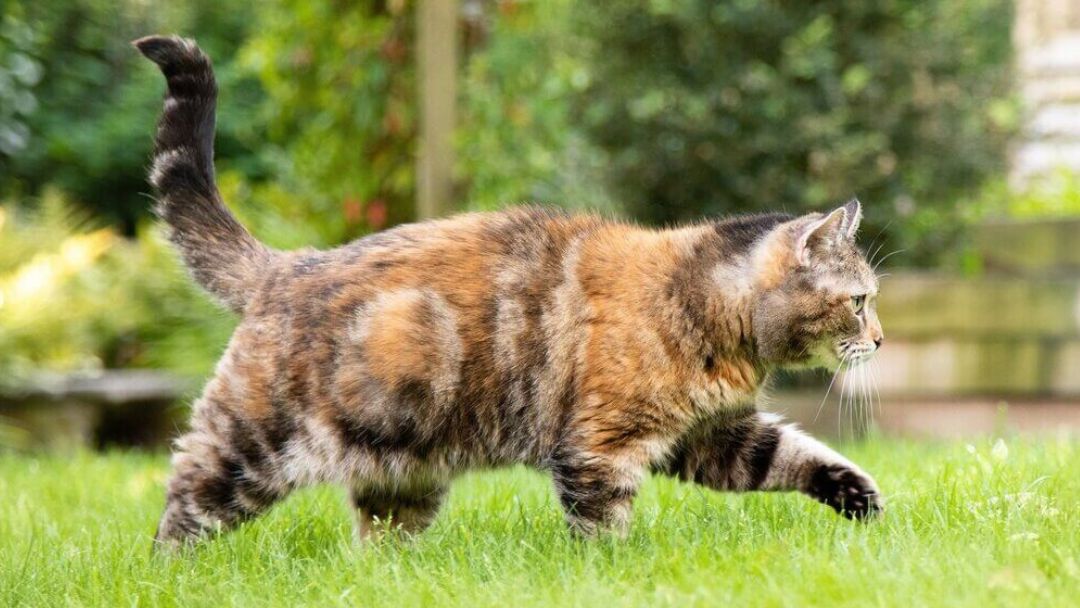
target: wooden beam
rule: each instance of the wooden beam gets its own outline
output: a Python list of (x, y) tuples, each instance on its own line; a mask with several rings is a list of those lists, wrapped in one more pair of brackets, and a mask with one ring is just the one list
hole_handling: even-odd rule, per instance
[(418, 43), (417, 47), (419, 94), (419, 132), (417, 178), (417, 215), (421, 220), (446, 214), (452, 209), (454, 152), (453, 138), (456, 116), (457, 86), (457, 41), (458, 0), (420, 0), (417, 7)]

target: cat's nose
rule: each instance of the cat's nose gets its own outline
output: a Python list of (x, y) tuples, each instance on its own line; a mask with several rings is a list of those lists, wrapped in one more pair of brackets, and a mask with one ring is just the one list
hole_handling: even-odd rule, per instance
[(883, 342), (883, 337), (879, 337), (874, 339), (874, 342), (876, 349), (880, 348), (880, 347)]

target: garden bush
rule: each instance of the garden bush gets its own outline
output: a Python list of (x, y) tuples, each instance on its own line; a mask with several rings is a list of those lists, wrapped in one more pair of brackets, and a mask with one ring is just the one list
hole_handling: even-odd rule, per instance
[[(634, 216), (657, 222), (684, 220), (704, 214), (783, 208), (793, 211), (821, 208), (858, 194), (866, 207), (866, 229), (875, 232), (897, 217), (888, 230), (907, 243), (906, 263), (933, 262), (951, 243), (940, 235), (955, 235), (955, 200), (1005, 172), (1007, 138), (1015, 128), (1017, 112), (1012, 99), (1010, 29), (1013, 3), (1008, 0), (887, 0), (793, 3), (690, 0), (616, 0), (605, 3), (576, 3), (581, 36), (589, 41), (589, 85), (576, 103), (588, 136), (610, 154), (609, 182)], [(903, 220), (924, 213), (936, 219), (926, 231), (924, 222)]]

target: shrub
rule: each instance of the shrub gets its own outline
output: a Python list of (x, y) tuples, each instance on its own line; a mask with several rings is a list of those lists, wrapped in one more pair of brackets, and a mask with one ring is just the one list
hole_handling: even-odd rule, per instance
[[(660, 222), (745, 210), (784, 208), (794, 211), (825, 206), (858, 194), (868, 207), (868, 229), (877, 231), (893, 216), (909, 217), (925, 211), (948, 218), (955, 199), (1005, 170), (1005, 143), (1015, 123), (1010, 81), (1012, 1), (899, 0), (802, 2), (713, 2), (706, 0), (614, 0), (606, 3), (576, 3), (582, 35), (590, 42), (590, 85), (578, 100), (578, 111), (591, 138), (610, 153), (610, 182), (633, 215)], [(924, 245), (915, 248), (927, 258), (948, 244)], [(906, 221), (897, 221), (891, 230), (902, 232)]]
[(250, 108), (259, 106), (261, 95), (257, 81), (236, 69), (230, 60), (251, 26), (252, 6), (235, 0), (191, 0), (181, 3), (148, 3), (135, 0), (39, 0), (26, 3), (6, 3), (0, 31), (0, 82), (15, 82), (23, 111), (17, 115), (0, 110), (0, 134), (17, 131), (21, 136), (0, 147), (0, 195), (35, 197), (49, 186), (61, 188), (81, 207), (133, 234), (137, 221), (149, 209), (145, 171), (152, 145), (153, 124), (160, 108), (163, 83), (159, 72), (130, 47), (130, 40), (156, 31), (194, 36), (217, 59), (216, 71), (229, 103), (223, 103), (216, 151), (224, 166), (239, 167), (252, 178), (266, 172), (251, 142), (263, 139), (259, 132), (260, 116)]
[(164, 367), (180, 373), (199, 376), (208, 372), (226, 341), (235, 319), (211, 303), (191, 282), (159, 230), (144, 230), (134, 240), (121, 238), (116, 231), (88, 218), (54, 191), (48, 191), (37, 209), (29, 210), (10, 205), (0, 206), (0, 311), (0, 380), (15, 384), (37, 370), (84, 372), (117, 367)]
[(604, 155), (578, 127), (573, 108), (574, 98), (588, 85), (589, 71), (582, 54), (582, 42), (573, 36), (570, 0), (551, 0), (537, 3), (503, 2), (466, 25), (466, 46), (461, 86), (461, 108), (457, 147), (459, 155), (457, 174), (463, 193), (463, 203), (472, 209), (490, 209), (525, 201), (581, 208), (615, 211), (619, 208), (604, 186)]

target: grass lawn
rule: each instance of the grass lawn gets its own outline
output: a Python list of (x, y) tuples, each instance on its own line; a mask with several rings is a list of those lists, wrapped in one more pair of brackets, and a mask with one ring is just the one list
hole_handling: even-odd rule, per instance
[(889, 501), (885, 517), (868, 525), (850, 522), (798, 495), (723, 495), (661, 478), (649, 480), (638, 500), (631, 535), (626, 541), (576, 542), (567, 536), (547, 477), (521, 469), (471, 475), (456, 482), (448, 505), (430, 531), (412, 543), (393, 538), (362, 547), (354, 543), (343, 491), (331, 487), (299, 492), (266, 516), (183, 557), (151, 556), (150, 541), (162, 502), (168, 459), (163, 455), (120, 453), (58, 457), (0, 456), (0, 606), (430, 605), (570, 606), (931, 605), (1077, 605), (1080, 601), (1080, 441), (1052, 437), (1044, 440), (932, 444), (879, 440), (842, 449), (875, 474)]

